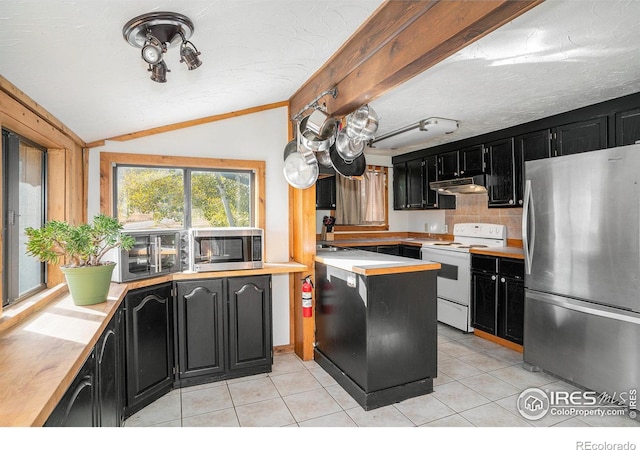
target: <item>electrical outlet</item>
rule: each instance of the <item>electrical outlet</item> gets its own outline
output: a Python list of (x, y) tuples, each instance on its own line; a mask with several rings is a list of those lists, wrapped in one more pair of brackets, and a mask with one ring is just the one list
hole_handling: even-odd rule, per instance
[(425, 221), (424, 226), (424, 230), (425, 232), (429, 232), (430, 230), (429, 223), (426, 223)]
[(448, 232), (448, 226), (446, 223), (444, 226), (444, 233), (447, 234)]

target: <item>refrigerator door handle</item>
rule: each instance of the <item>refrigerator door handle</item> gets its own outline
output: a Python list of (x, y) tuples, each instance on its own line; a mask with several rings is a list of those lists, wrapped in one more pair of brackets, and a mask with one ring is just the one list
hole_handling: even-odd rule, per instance
[(631, 323), (636, 325), (640, 325), (640, 315), (634, 312), (622, 310), (617, 310), (613, 308), (605, 306), (572, 299), (542, 292), (528, 291), (526, 295), (528, 299), (542, 302), (559, 307), (578, 312), (621, 321)]
[[(525, 190), (523, 211), (522, 220), (522, 230), (525, 270), (525, 274), (531, 275), (532, 256), (535, 243), (535, 214), (531, 186), (531, 180), (526, 180), (525, 185)], [(529, 230), (529, 223), (531, 223), (531, 230)], [(530, 216), (531, 222), (529, 219)]]

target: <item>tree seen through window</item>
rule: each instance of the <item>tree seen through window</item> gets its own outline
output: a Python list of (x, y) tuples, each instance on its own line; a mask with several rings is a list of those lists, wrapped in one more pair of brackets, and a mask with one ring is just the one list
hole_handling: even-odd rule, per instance
[(251, 225), (252, 217), (251, 209), (253, 173), (249, 171), (195, 170), (188, 168), (173, 168), (116, 166), (116, 206), (117, 216), (127, 229), (167, 228), (237, 227)]

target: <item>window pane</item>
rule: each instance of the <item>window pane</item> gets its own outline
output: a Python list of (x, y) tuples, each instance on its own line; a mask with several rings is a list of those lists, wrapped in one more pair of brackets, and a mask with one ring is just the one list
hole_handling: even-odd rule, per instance
[(213, 227), (232, 227), (251, 226), (251, 186), (252, 172), (202, 171), (193, 171), (191, 173), (191, 214), (192, 220), (191, 224), (192, 228)]
[[(43, 213), (43, 151), (20, 141), (19, 160), (19, 201), (18, 205), (19, 211), (17, 215), (19, 248), (23, 250), (26, 246), (27, 238), (24, 231), (26, 227), (40, 228), (44, 222)], [(42, 263), (34, 257), (26, 255), (25, 251), (20, 251), (18, 261), (19, 283), (19, 295), (21, 296), (28, 292), (41, 286), (43, 282), (43, 274)]]
[(183, 169), (130, 167), (124, 166), (116, 166), (117, 178), (116, 194), (117, 202), (117, 218), (123, 224), (125, 229), (174, 228), (184, 228), (184, 192)]

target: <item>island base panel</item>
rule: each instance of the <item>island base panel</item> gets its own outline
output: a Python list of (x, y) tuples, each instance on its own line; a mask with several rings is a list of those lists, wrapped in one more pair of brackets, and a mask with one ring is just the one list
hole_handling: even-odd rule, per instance
[(381, 390), (370, 392), (366, 392), (328, 358), (317, 349), (314, 349), (314, 358), (317, 363), (338, 382), (338, 384), (366, 411), (371, 410), (403, 401), (404, 400), (433, 392), (433, 378), (427, 378)]

